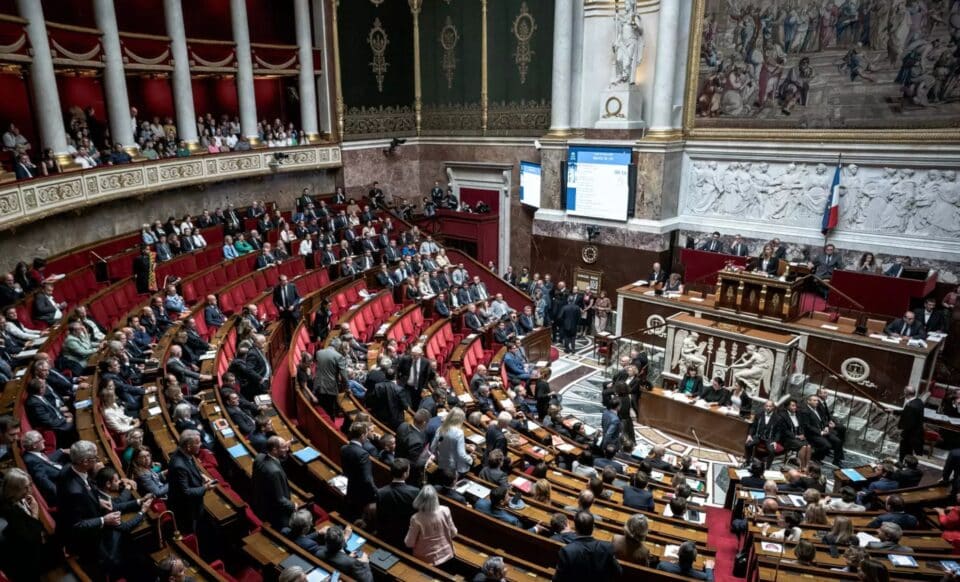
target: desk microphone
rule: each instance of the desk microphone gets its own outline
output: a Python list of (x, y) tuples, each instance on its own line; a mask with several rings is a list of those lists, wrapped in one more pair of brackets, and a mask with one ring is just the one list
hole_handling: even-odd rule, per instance
[(108, 262), (108, 261), (99, 255), (95, 252), (94, 251), (90, 251), (90, 253), (100, 261), (105, 263)]
[(695, 429), (691, 427), (690, 431), (696, 440), (698, 446), (697, 449), (697, 453), (698, 461), (699, 463), (699, 458), (701, 458), (701, 445), (700, 440)]

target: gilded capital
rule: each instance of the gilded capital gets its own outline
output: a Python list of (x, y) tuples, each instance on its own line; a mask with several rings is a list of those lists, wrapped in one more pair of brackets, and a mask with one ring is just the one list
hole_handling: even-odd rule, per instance
[(423, 0), (407, 0), (412, 14), (417, 15), (421, 12)]

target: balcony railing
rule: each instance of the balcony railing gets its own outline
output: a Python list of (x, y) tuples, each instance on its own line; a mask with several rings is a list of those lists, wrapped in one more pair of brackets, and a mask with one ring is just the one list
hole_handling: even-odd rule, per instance
[(100, 167), (0, 185), (0, 230), (32, 222), (57, 213), (151, 192), (209, 182), (217, 182), (237, 178), (341, 167), (341, 153), (338, 145), (319, 144), (284, 148), (255, 149), (250, 151), (203, 155)]

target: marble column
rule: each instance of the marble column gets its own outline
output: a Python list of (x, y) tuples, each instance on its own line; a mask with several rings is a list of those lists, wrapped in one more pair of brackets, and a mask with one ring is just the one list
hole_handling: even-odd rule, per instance
[(94, 0), (94, 9), (96, 23), (101, 32), (105, 66), (104, 73), (104, 82), (107, 113), (112, 141), (134, 150), (138, 149), (131, 123), (131, 115), (124, 68), (114, 4), (114, 0)]
[(230, 0), (231, 17), (233, 36), (236, 47), (237, 71), (236, 79), (240, 114), (241, 133), (245, 136), (254, 144), (259, 142), (253, 72), (253, 67), (245, 0)]
[[(62, 161), (69, 161), (63, 112), (61, 108), (56, 80), (42, 6), (38, 0), (17, 0), (18, 9), (21, 16), (28, 21), (26, 30), (33, 54), (30, 72), (33, 95), (34, 117), (38, 122), (41, 141), (44, 148), (52, 148)], [(35, 149), (34, 154), (40, 154)]]
[(334, 122), (333, 104), (332, 73), (334, 69), (329, 27), (330, 12), (331, 6), (324, 0), (311, 0), (313, 18), (312, 27), (316, 45), (320, 47), (322, 63), (320, 73), (315, 76), (316, 93), (318, 105), (318, 126), (325, 134), (333, 135)]
[(555, 0), (554, 44), (553, 55), (551, 121), (550, 133), (556, 135), (564, 135), (570, 132), (570, 107), (571, 103), (573, 15), (574, 0)]
[(294, 0), (294, 4), (296, 28), (296, 37), (300, 67), (299, 74), (299, 87), (301, 122), (301, 132), (309, 141), (314, 142), (319, 139), (316, 87), (316, 81), (314, 77), (313, 44), (310, 11), (308, 0)]
[(677, 42), (681, 0), (661, 0), (657, 29), (653, 95), (649, 127), (651, 132), (668, 132), (674, 128), (672, 111), (674, 103), (675, 75), (678, 51)]
[(181, 0), (164, 0), (164, 9), (167, 34), (171, 40), (170, 45), (174, 63), (174, 68), (172, 80), (174, 108), (175, 107), (178, 138), (185, 141), (192, 150), (198, 148), (197, 118), (194, 107), (191, 76)]

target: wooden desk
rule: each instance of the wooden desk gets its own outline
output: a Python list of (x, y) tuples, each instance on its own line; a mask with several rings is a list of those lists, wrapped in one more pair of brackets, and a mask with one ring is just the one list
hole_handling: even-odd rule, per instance
[(656, 388), (645, 393), (641, 399), (638, 421), (642, 424), (655, 427), (688, 439), (691, 429), (701, 428), (706, 447), (719, 449), (736, 454), (742, 454), (749, 428), (749, 423), (742, 419), (672, 399), (661, 388)]
[(736, 270), (725, 270), (718, 273), (716, 290), (717, 307), (785, 321), (794, 320), (799, 314), (800, 308), (799, 295), (804, 283), (796, 280), (789, 281), (759, 273)]

